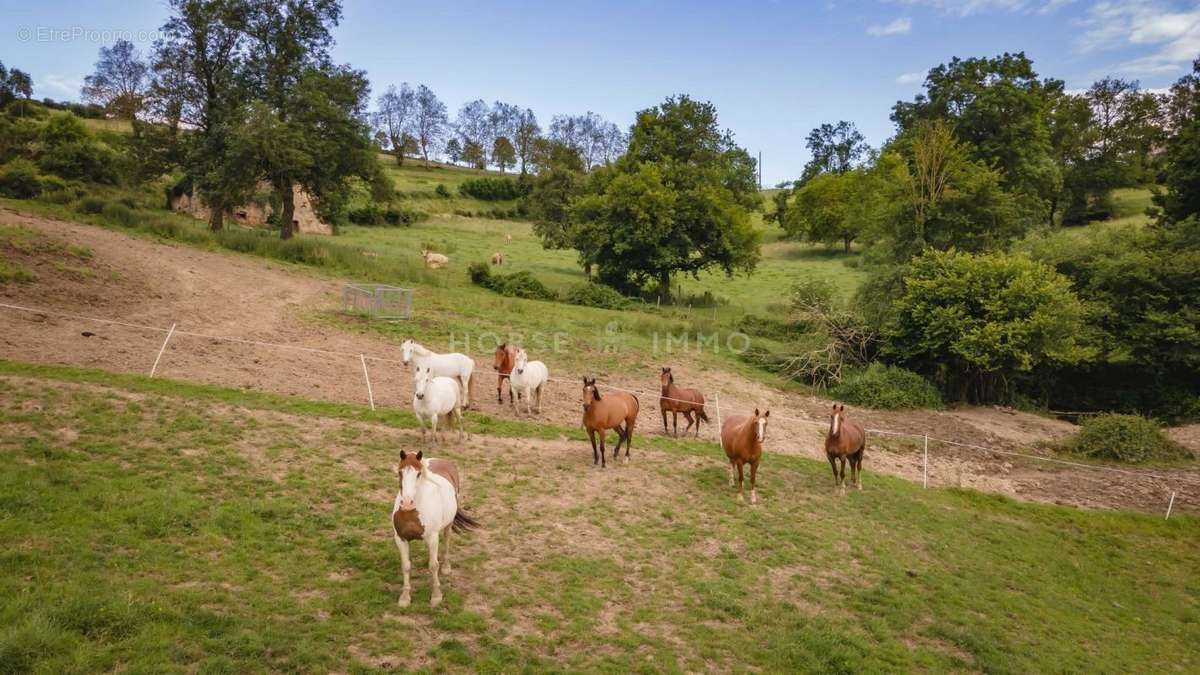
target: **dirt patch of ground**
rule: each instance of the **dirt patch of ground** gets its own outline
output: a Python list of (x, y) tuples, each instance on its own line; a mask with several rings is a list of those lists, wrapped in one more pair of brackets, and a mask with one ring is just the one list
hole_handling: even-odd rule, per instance
[[(300, 270), (255, 258), (148, 241), (96, 227), (0, 209), (0, 222), (23, 226), (61, 244), (87, 247), (91, 253), (83, 272), (64, 270), (35, 254), (21, 264), (36, 271), (33, 283), (0, 285), (0, 302), (111, 319), (158, 329), (103, 324), (2, 309), (5, 329), (0, 335), (0, 356), (9, 359), (148, 373), (171, 325), (177, 326), (155, 372), (170, 377), (230, 387), (297, 395), (315, 399), (366, 403), (368, 398), (359, 354), (399, 361), (399, 345), (376, 335), (335, 330), (310, 319), (317, 313), (337, 309), (341, 283)], [(962, 486), (1039, 501), (1103, 508), (1164, 509), (1172, 488), (1178, 492), (1175, 509), (1200, 509), (1200, 469), (1115, 474), (1084, 468), (1038, 462), (932, 441), (926, 468), (921, 436), (1009, 451), (1049, 455), (1041, 446), (1072, 433), (1072, 424), (1024, 413), (994, 408), (892, 412), (849, 409), (850, 415), (869, 428), (909, 434), (913, 437), (870, 434), (866, 472), (883, 472), (936, 486)], [(829, 400), (783, 392), (724, 371), (671, 363), (680, 385), (720, 393), (720, 412), (714, 402), (699, 437), (715, 441), (718, 415), (745, 414), (757, 407), (772, 409), (767, 452), (822, 458)], [(569, 427), (580, 424), (580, 373), (552, 372), (554, 379), (543, 394), (543, 410), (532, 418)], [(637, 391), (642, 405), (636, 436), (663, 433), (654, 374), (596, 373), (604, 383)], [(411, 376), (400, 363), (368, 360), (375, 405), (407, 407), (411, 399)], [(514, 416), (507, 401), (497, 404), (490, 355), (478, 354), (472, 397), (476, 409), (494, 416)], [(1200, 447), (1200, 425), (1172, 430), (1172, 436), (1195, 450)], [(233, 342), (204, 336), (232, 337), (245, 342)], [(261, 345), (256, 342), (293, 346), (289, 349)]]

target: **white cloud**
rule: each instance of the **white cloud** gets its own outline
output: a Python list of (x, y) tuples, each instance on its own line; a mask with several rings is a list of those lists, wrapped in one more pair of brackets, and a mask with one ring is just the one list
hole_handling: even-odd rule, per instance
[(43, 97), (50, 96), (51, 98), (73, 100), (79, 96), (82, 81), (78, 78), (51, 73), (34, 79), (34, 87)]
[(1033, 0), (899, 0), (904, 4), (918, 6), (930, 7), (943, 13), (962, 17), (991, 12), (1014, 12), (1019, 11), (1043, 14), (1050, 13), (1066, 5), (1071, 4), (1077, 0), (1044, 0), (1040, 2)]
[(885, 24), (875, 24), (868, 27), (866, 31), (869, 35), (876, 36), (884, 36), (909, 33), (912, 28), (912, 20), (908, 17), (902, 17)]
[(927, 74), (923, 72), (911, 72), (909, 73), (904, 73), (898, 76), (895, 81), (897, 85), (909, 85), (923, 82)]
[(1149, 53), (1112, 65), (1112, 71), (1126, 75), (1150, 75), (1178, 72), (1186, 68), (1200, 53), (1200, 6), (1179, 10), (1155, 1), (1129, 2), (1114, 2), (1106, 0), (1092, 6), (1086, 16), (1078, 22), (1084, 32), (1077, 42), (1079, 51), (1090, 52), (1120, 49), (1146, 49)]

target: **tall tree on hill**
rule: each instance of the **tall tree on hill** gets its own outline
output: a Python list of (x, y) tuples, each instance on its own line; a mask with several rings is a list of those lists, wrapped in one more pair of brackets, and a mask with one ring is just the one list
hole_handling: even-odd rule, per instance
[(463, 143), (465, 149), (469, 144), (473, 144), (484, 152), (486, 164), (486, 154), (491, 150), (494, 140), (490, 120), (491, 108), (481, 99), (476, 99), (465, 104), (461, 107), (457, 115), (454, 126)]
[(110, 47), (100, 47), (94, 73), (86, 77), (81, 92), (83, 100), (103, 106), (112, 116), (133, 121), (141, 110), (148, 91), (150, 79), (150, 66), (129, 40), (118, 40)]
[(671, 274), (695, 273), (715, 267), (731, 275), (736, 271), (752, 271), (759, 260), (759, 235), (750, 224), (748, 207), (758, 202), (753, 161), (745, 150), (735, 145), (731, 132), (720, 130), (714, 105), (681, 96), (668, 98), (662, 105), (639, 112), (632, 132), (628, 151), (612, 166), (595, 169), (589, 177), (586, 193), (573, 203), (571, 219), (578, 223), (574, 237), (583, 263), (599, 265), (601, 280), (624, 291), (640, 289), (647, 281), (656, 281), (660, 297), (669, 300)]
[(501, 174), (504, 173), (507, 167), (515, 163), (516, 157), (514, 148), (510, 140), (505, 136), (500, 136), (495, 139), (492, 154), (493, 163), (499, 167)]
[[(494, 101), (488, 115), (488, 136), (491, 141), (489, 148), (492, 152), (492, 164), (499, 164), (494, 152), (501, 137), (505, 138), (512, 149), (512, 139), (516, 133), (520, 110), (517, 106), (499, 101)], [(511, 165), (515, 160), (510, 160), (507, 164)]]
[(842, 120), (834, 124), (825, 123), (809, 132), (805, 144), (812, 156), (805, 166), (799, 181), (800, 186), (822, 173), (844, 174), (862, 162), (870, 154), (870, 147), (852, 122)]
[(411, 133), (415, 139), (421, 151), (425, 166), (429, 168), (429, 156), (431, 151), (435, 151), (439, 143), (445, 138), (448, 128), (447, 108), (430, 88), (423, 84), (418, 87), (416, 92), (415, 105), (411, 127)]
[(452, 137), (446, 142), (444, 151), (448, 160), (453, 164), (457, 165), (463, 159), (463, 149), (459, 139)]
[[(291, 124), (293, 111), (306, 103), (299, 98), (299, 86), (302, 79), (311, 72), (333, 71), (329, 51), (333, 43), (331, 31), (341, 19), (341, 8), (337, 0), (257, 0), (253, 5), (247, 27), (249, 41), (245, 75), (254, 97), (264, 102), (285, 128)], [(280, 218), (281, 238), (288, 239), (293, 235), (296, 186), (304, 182), (306, 171), (311, 167), (285, 153), (279, 162), (269, 162), (265, 172), (269, 179), (276, 199), (281, 205)], [(291, 128), (289, 138), (307, 136), (298, 125)]]
[(527, 108), (518, 113), (516, 128), (513, 138), (514, 147), (519, 164), (520, 172), (524, 176), (527, 172), (527, 165), (531, 160), (535, 152), (536, 143), (540, 137), (541, 130), (534, 113), (531, 109)]
[(403, 166), (406, 152), (416, 145), (409, 133), (416, 102), (416, 94), (406, 81), (398, 89), (393, 85), (388, 87), (384, 94), (379, 97), (377, 104), (376, 125), (386, 136), (398, 165)]
[(242, 203), (253, 187), (254, 177), (246, 174), (244, 164), (228, 160), (238, 151), (227, 143), (239, 123), (243, 90), (239, 74), (245, 56), (245, 36), (252, 5), (247, 0), (170, 0), (170, 16), (161, 28), (162, 37), (154, 44), (155, 79), (153, 89), (161, 109), (169, 111), (195, 130), (189, 137), (184, 163), (200, 194), (210, 209), (210, 228), (222, 230), (224, 212)]

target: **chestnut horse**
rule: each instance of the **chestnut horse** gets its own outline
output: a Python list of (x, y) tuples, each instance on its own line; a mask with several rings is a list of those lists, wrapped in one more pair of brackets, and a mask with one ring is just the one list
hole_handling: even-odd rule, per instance
[(743, 465), (750, 464), (751, 504), (757, 503), (756, 484), (757, 469), (761, 459), (770, 410), (760, 413), (756, 407), (753, 417), (737, 416), (726, 418), (723, 422), (721, 432), (721, 444), (730, 462), (730, 487), (734, 486), (733, 472), (736, 466), (737, 474), (738, 501), (743, 501)]
[[(505, 344), (498, 345), (495, 352), (493, 369), (498, 373), (497, 386), (497, 391), (498, 403), (503, 403), (502, 388), (504, 381), (509, 379), (515, 363), (517, 350), (516, 346)], [(512, 403), (513, 397), (512, 385), (510, 380), (509, 385), (510, 403)]]
[[(608, 429), (615, 429), (619, 439), (614, 452), (614, 461), (618, 457), (622, 442), (626, 447), (625, 462), (629, 461), (632, 436), (640, 406), (637, 397), (629, 393), (618, 391), (602, 395), (598, 389), (594, 378), (589, 379), (585, 376), (583, 380), (583, 423), (588, 432), (593, 449), (594, 465), (598, 463), (605, 469), (605, 438)], [(596, 440), (597, 431), (599, 435), (599, 447)]]
[[(845, 492), (845, 473), (847, 460), (851, 468), (851, 482), (861, 491), (861, 468), (865, 447), (866, 433), (864, 428), (856, 422), (845, 419), (845, 405), (834, 404), (830, 418), (830, 427), (825, 440), (825, 451), (832, 470), (836, 488), (840, 487)], [(840, 462), (840, 477), (837, 464), (834, 462)]]
[(699, 390), (680, 387), (674, 384), (674, 379), (670, 367), (663, 367), (660, 372), (661, 388), (660, 407), (662, 414), (664, 429), (664, 433), (669, 433), (667, 425), (667, 413), (672, 412), (673, 418), (674, 436), (678, 437), (678, 414), (683, 413), (687, 422), (684, 434), (686, 435), (693, 425), (692, 413), (697, 414), (694, 423), (696, 428), (694, 436), (698, 438), (701, 420), (709, 422), (704, 410), (705, 400), (703, 395)]

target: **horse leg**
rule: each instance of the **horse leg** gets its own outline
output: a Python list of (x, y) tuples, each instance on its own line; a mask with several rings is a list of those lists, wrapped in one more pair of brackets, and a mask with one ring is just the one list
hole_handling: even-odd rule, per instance
[(864, 450), (860, 449), (856, 455), (854, 461), (854, 476), (857, 489), (861, 491), (862, 489), (861, 475)]
[(515, 403), (513, 395), (513, 389), (511, 379), (509, 383), (510, 393), (510, 407), (513, 412), (518, 413)]
[(759, 460), (753, 460), (750, 464), (750, 469), (751, 495), (750, 500), (751, 504), (757, 504), (756, 481), (756, 477)]
[(440, 571), (446, 574), (451, 574), (452, 571), (450, 557), (450, 535), (452, 530), (452, 526), (446, 526), (443, 530), (441, 535), (444, 539), (440, 567)]
[(729, 460), (729, 479), (728, 486), (731, 488), (735, 487), (735, 480), (734, 476), (735, 468), (735, 462), (731, 457)]
[(605, 429), (599, 429), (599, 454), (601, 462), (601, 469), (606, 468), (606, 462), (605, 458), (606, 454), (605, 440), (607, 432)]
[(454, 411), (454, 416), (457, 423), (459, 434), (459, 440), (460, 442), (466, 439), (467, 435), (465, 431), (464, 413), (460, 407)]
[(699, 422), (698, 417), (694, 420), (693, 419), (692, 410), (685, 410), (683, 413), (687, 423), (685, 427), (684, 436), (686, 437), (687, 434), (691, 429), (694, 423), (697, 425), (697, 434), (698, 432), (698, 426)]
[(847, 460), (845, 456), (839, 457), (839, 466), (840, 470), (839, 481), (839, 486), (843, 494), (845, 493), (846, 475), (846, 470)]
[(407, 607), (410, 603), (410, 575), (411, 565), (409, 543), (397, 535), (394, 535), (394, 539), (399, 549), (401, 556), (403, 585), (401, 594), (397, 604), (401, 607)]
[(632, 435), (636, 420), (636, 416), (634, 418), (626, 420), (625, 433), (625, 447), (626, 449), (625, 460), (628, 464), (630, 457), (630, 452), (632, 444)]
[(419, 412), (413, 411), (419, 423), (421, 429), (422, 435), (422, 443), (426, 443), (426, 431), (425, 422), (423, 416)]
[(593, 450), (594, 465), (600, 463), (600, 457), (598, 454), (597, 445), (596, 434), (595, 430), (589, 428), (588, 431), (589, 436)]
[(838, 474), (836, 461), (836, 457), (830, 454), (827, 454), (827, 458), (830, 464), (833, 475), (835, 490), (837, 489), (838, 485)]
[(667, 421), (668, 411), (664, 406), (661, 411), (664, 430), (664, 435), (669, 435), (670, 432)]
[(626, 441), (626, 433), (619, 425), (614, 428), (618, 436), (618, 442), (614, 450), (614, 461), (618, 458), (622, 444)]
[(497, 387), (497, 391), (498, 403), (501, 404), (503, 403), (503, 394), (502, 390), (504, 379), (503, 377), (498, 377)]
[(736, 462), (738, 475), (737, 484), (738, 490), (737, 499), (739, 502), (744, 501), (743, 494), (744, 475), (743, 470), (744, 463), (740, 461)]
[(536, 388), (537, 403), (536, 404), (536, 412), (540, 415), (542, 411), (541, 408), (541, 399), (542, 391), (544, 383)]
[(678, 410), (672, 410), (673, 426), (673, 436), (678, 438), (678, 418), (679, 414)]
[(431, 579), (432, 588), (430, 604), (431, 607), (436, 607), (442, 602), (442, 593), (440, 588), (438, 550), (439, 546), (439, 533), (435, 529), (426, 541), (427, 547), (429, 551), (429, 568)]

